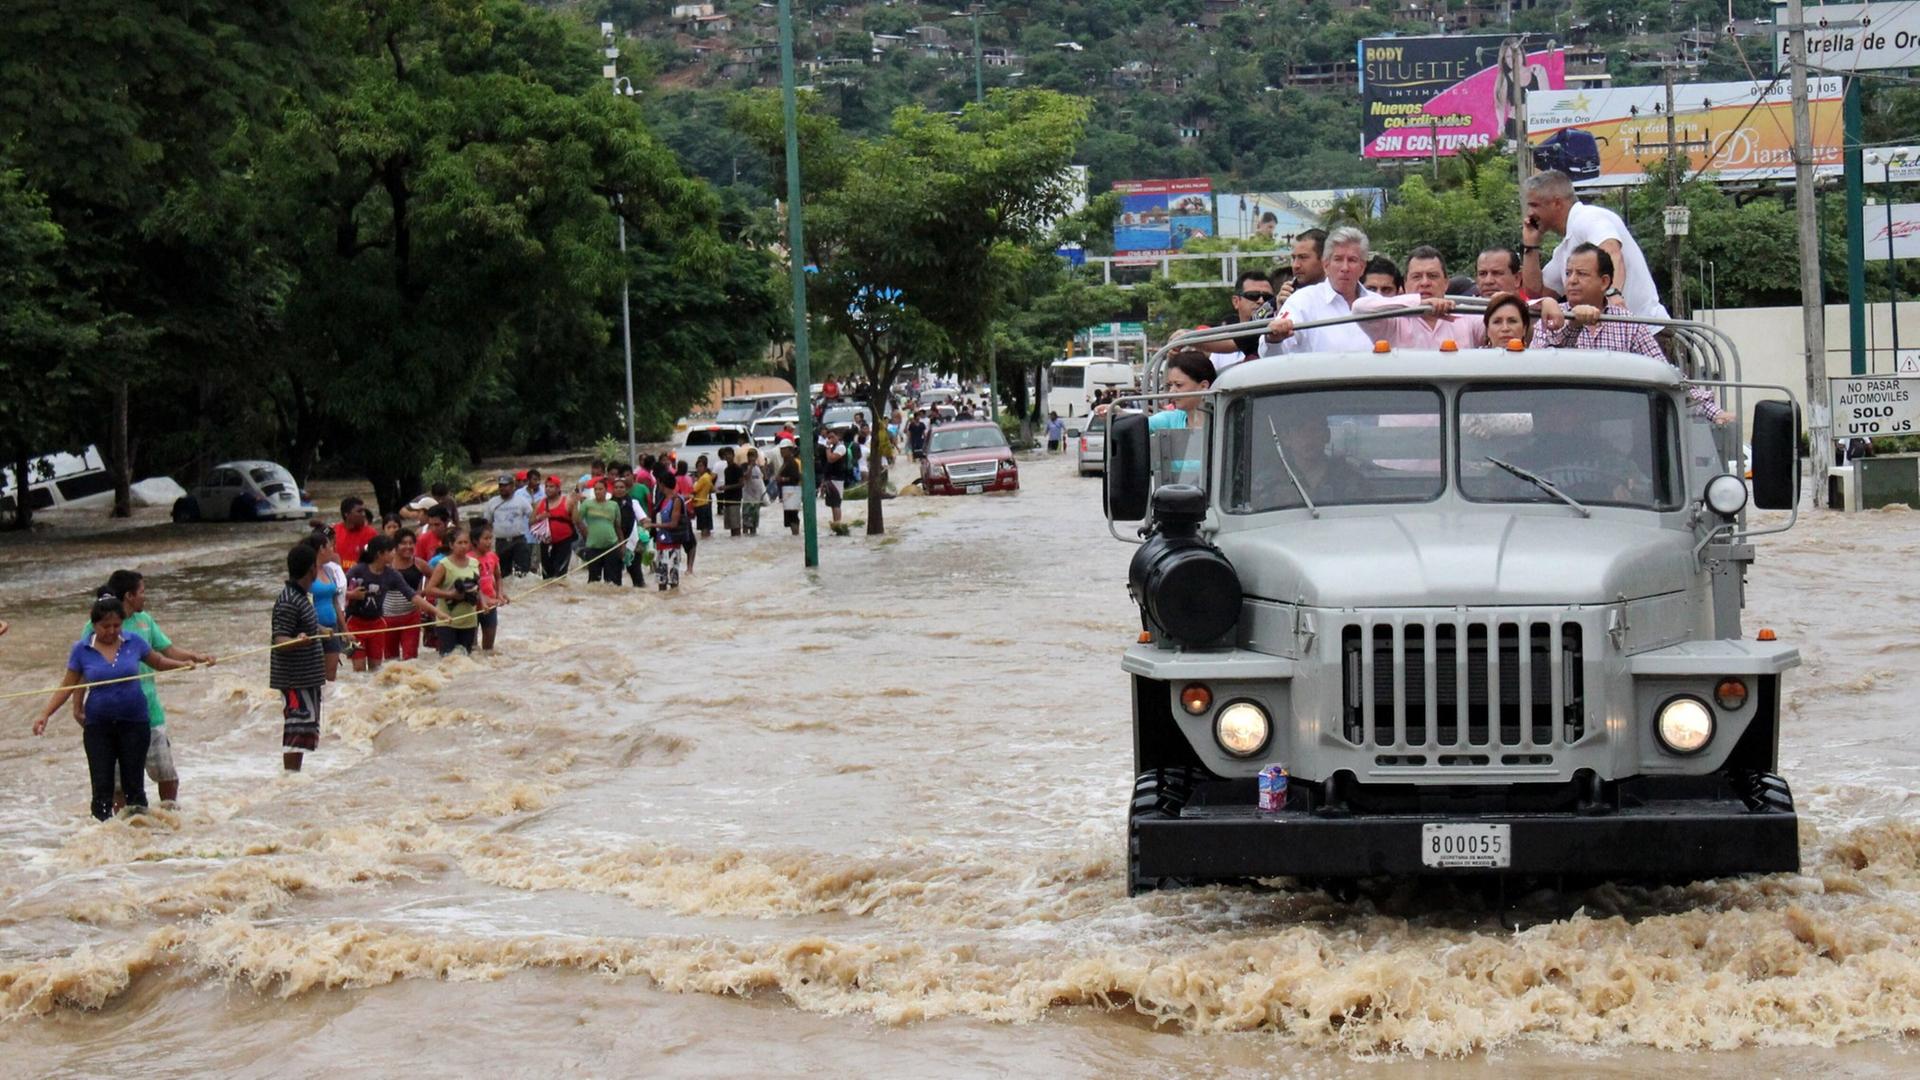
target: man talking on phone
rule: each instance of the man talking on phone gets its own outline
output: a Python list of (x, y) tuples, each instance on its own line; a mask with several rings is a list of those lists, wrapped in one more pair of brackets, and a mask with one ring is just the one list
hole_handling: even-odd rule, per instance
[[(1613, 212), (1597, 205), (1579, 203), (1569, 176), (1557, 170), (1535, 173), (1523, 185), (1522, 259), (1521, 280), (1528, 295), (1565, 297), (1568, 256), (1584, 244), (1591, 244), (1606, 252), (1617, 272), (1615, 293), (1629, 313), (1665, 319), (1669, 316), (1660, 299), (1645, 256), (1622, 219)], [(1555, 232), (1562, 238), (1551, 261), (1541, 267), (1541, 243), (1544, 232)]]
[(1295, 235), (1291, 245), (1290, 279), (1278, 284), (1275, 303), (1283, 306), (1296, 290), (1317, 284), (1325, 280), (1326, 272), (1324, 261), (1327, 233), (1325, 229), (1313, 228)]

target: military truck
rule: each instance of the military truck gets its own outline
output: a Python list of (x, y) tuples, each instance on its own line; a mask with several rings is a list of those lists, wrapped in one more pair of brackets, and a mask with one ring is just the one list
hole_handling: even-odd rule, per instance
[[(1798, 413), (1789, 389), (1740, 383), (1733, 344), (1710, 326), (1659, 319), (1674, 341), (1678, 365), (1635, 354), (1567, 349), (1411, 351), (1295, 355), (1243, 362), (1223, 372), (1177, 429), (1148, 422), (1164, 401), (1165, 349), (1148, 368), (1146, 392), (1110, 419), (1103, 501), (1115, 536), (1139, 543), (1128, 576), (1143, 628), (1121, 661), (1132, 682), (1135, 787), (1128, 827), (1129, 892), (1221, 881), (1289, 877), (1346, 882), (1365, 877), (1461, 874), (1671, 880), (1799, 869), (1792, 793), (1778, 774), (1781, 675), (1799, 663), (1791, 644), (1741, 630), (1744, 578), (1758, 536), (1792, 526), (1792, 513), (1763, 529), (1748, 524), (1748, 506), (1794, 511), (1798, 495)], [(1260, 771), (1277, 764), (1288, 772), (1285, 805), (1262, 811), (1256, 794)], [(1716, 426), (1688, 396), (1698, 386), (1737, 418)], [(1247, 324), (1177, 337), (1168, 348), (1259, 331)], [(1786, 397), (1756, 402), (1752, 432), (1741, 432), (1742, 395), (1759, 389)]]

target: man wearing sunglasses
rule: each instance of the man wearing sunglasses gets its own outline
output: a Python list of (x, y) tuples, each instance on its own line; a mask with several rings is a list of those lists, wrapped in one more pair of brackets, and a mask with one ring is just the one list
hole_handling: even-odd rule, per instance
[[(1239, 273), (1231, 299), (1232, 313), (1228, 320), (1231, 324), (1270, 320), (1278, 311), (1275, 286), (1269, 274), (1263, 270), (1251, 269)], [(1243, 360), (1258, 357), (1260, 335), (1258, 331), (1241, 338), (1204, 343), (1200, 347), (1213, 355), (1216, 371), (1222, 371)]]

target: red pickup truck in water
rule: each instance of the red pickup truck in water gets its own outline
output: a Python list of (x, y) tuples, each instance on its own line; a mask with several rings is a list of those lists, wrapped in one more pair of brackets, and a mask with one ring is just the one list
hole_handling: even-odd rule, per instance
[(977, 494), (990, 491), (1017, 491), (1019, 484), (1017, 464), (1001, 430), (990, 422), (963, 422), (941, 424), (930, 433), (927, 456), (921, 465), (921, 490), (930, 495)]

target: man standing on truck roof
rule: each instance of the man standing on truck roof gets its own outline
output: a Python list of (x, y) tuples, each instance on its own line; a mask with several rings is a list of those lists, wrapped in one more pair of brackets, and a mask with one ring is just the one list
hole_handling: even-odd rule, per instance
[(1365, 233), (1355, 227), (1340, 227), (1326, 237), (1325, 280), (1292, 293), (1262, 339), (1259, 350), (1263, 357), (1286, 353), (1321, 352), (1371, 352), (1374, 340), (1362, 324), (1346, 324), (1295, 331), (1296, 324), (1349, 315), (1358, 299), (1375, 295), (1359, 283), (1368, 260), (1370, 243)]
[[(1523, 185), (1524, 212), (1522, 226), (1522, 283), (1529, 296), (1562, 295), (1571, 300), (1567, 279), (1569, 256), (1586, 243), (1603, 249), (1620, 275), (1615, 278), (1625, 309), (1633, 314), (1665, 319), (1669, 313), (1661, 303), (1645, 257), (1629, 229), (1618, 215), (1598, 205), (1578, 203), (1571, 180), (1563, 171), (1545, 171), (1529, 177)], [(1563, 237), (1552, 260), (1542, 269), (1540, 258), (1542, 236), (1549, 230)]]

